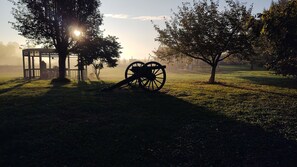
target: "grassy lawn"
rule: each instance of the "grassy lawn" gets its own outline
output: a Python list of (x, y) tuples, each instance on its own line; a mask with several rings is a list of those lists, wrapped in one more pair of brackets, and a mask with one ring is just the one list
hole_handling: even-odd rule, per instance
[(102, 79), (106, 82), (91, 82), (81, 83), (73, 82), (67, 85), (51, 85), (50, 81), (44, 80), (25, 81), (21, 79), (0, 78), (0, 166), (296, 166), (297, 158), (297, 81), (290, 79), (272, 75), (265, 71), (249, 71), (233, 70), (229, 72), (219, 74), (216, 79), (221, 83), (212, 85), (206, 84), (209, 74), (185, 74), (169, 73), (167, 83), (159, 93), (148, 93), (141, 90), (123, 89), (110, 92), (100, 92), (101, 89), (121, 79), (124, 72), (118, 69), (111, 69), (111, 73), (102, 73)]

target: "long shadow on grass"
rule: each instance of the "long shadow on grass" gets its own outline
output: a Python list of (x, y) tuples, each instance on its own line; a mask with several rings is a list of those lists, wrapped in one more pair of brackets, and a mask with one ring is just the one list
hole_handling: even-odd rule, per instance
[(0, 86), (3, 85), (9, 84), (17, 81), (21, 81), (25, 80), (21, 78), (17, 78), (15, 79), (8, 80), (6, 81), (0, 82)]
[(5, 82), (0, 83), (0, 87), (2, 85), (8, 84), (12, 86), (9, 87), (4, 89), (0, 89), (0, 95), (4, 93), (6, 93), (22, 86), (26, 84), (31, 82), (30, 80), (18, 79), (12, 79), (14, 80), (10, 80)]
[[(90, 89), (86, 86), (78, 88), (60, 87), (54, 87), (48, 92), (40, 97), (34, 97), (35, 103), (34, 109), (29, 110), (30, 106), (24, 104), (22, 108), (8, 109), (1, 113), (1, 120), (5, 122), (0, 125), (0, 158), (0, 166), (293, 166), (297, 164), (297, 147), (296, 142), (287, 140), (277, 134), (269, 133), (258, 127), (231, 119), (213, 112), (202, 106), (198, 106), (169, 95), (160, 93), (153, 94), (140, 91), (118, 90), (111, 92), (98, 92), (94, 89)], [(11, 100), (29, 100), (17, 98)]]
[(268, 91), (261, 89), (253, 88), (249, 87), (245, 87), (236, 85), (223, 83), (219, 83), (220, 85), (231, 88), (246, 90), (250, 91), (254, 91), (258, 92), (271, 94), (285, 97), (297, 98), (297, 95), (292, 95), (280, 93), (269, 91)]
[(253, 76), (255, 77), (243, 76), (245, 77), (241, 77), (241, 78), (252, 81), (252, 82), (257, 84), (264, 85), (275, 86), (285, 88), (292, 88), (296, 89), (297, 87), (297, 79), (289, 78), (283, 78), (273, 77), (269, 77)]

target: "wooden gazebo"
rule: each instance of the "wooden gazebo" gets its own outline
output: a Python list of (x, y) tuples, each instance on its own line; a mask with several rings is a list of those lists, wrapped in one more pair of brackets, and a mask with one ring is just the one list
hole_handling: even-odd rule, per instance
[[(31, 48), (33, 49), (25, 49), (22, 51), (23, 63), (23, 75), (25, 79), (39, 78), (42, 79), (50, 79), (58, 77), (59, 72), (58, 67), (58, 55), (55, 49)], [(68, 78), (72, 78), (80, 80), (82, 79), (82, 76), (86, 77), (87, 75), (87, 67), (84, 68), (84, 70), (79, 69), (78, 66), (79, 62), (78, 55), (74, 54), (70, 54), (67, 56), (66, 63), (66, 74)]]

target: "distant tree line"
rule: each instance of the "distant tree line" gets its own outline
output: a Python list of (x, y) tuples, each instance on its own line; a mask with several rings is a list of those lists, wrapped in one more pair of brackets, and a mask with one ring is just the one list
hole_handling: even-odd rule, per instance
[(158, 33), (156, 40), (162, 44), (155, 52), (156, 56), (163, 60), (171, 61), (183, 57), (200, 60), (211, 66), (211, 75), (208, 83), (214, 83), (217, 66), (221, 62), (234, 57), (240, 60), (247, 61), (251, 64), (251, 69), (256, 64), (263, 64), (269, 69), (274, 71), (278, 74), (297, 77), (297, 0), (282, 0), (272, 3), (270, 8), (255, 16), (252, 15), (252, 7), (248, 8), (243, 4), (237, 1), (231, 0), (226, 0), (227, 5), (223, 10), (219, 10), (219, 2), (212, 0), (203, 0), (190, 3), (184, 3), (178, 8), (178, 12), (174, 13), (170, 20), (165, 20), (165, 28), (161, 28), (155, 24), (155, 28)]

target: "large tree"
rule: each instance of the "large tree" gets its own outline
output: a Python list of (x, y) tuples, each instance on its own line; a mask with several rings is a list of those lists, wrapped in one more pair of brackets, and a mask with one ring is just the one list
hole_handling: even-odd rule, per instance
[[(14, 29), (16, 29), (23, 36), (28, 39), (33, 40), (38, 44), (41, 44), (47, 46), (54, 46), (59, 55), (59, 79), (65, 79), (65, 61), (67, 56), (71, 50), (79, 45), (81, 46), (86, 41), (90, 42), (95, 41), (97, 45), (98, 39), (103, 38), (102, 31), (100, 31), (99, 27), (102, 23), (102, 16), (99, 10), (100, 4), (100, 0), (10, 0), (14, 5), (13, 14), (16, 21), (12, 24)], [(75, 37), (74, 30), (77, 36), (81, 35), (83, 37)], [(107, 40), (102, 39), (103, 42)], [(108, 58), (106, 59), (110, 60), (112, 59)]]
[(91, 39), (89, 38), (84, 38), (74, 46), (71, 50), (73, 52), (78, 54), (79, 56), (79, 69), (83, 69), (84, 65), (89, 65), (94, 63), (99, 62), (103, 64), (107, 64), (108, 67), (113, 67), (117, 66), (117, 62), (120, 55), (121, 51), (120, 52), (121, 47), (120, 43), (117, 42), (117, 38), (113, 36), (108, 36), (104, 38), (102, 37), (96, 37)]
[(211, 75), (208, 83), (214, 83), (215, 79), (216, 69), (219, 62), (231, 56), (244, 51), (246, 48), (245, 24), (251, 13), (251, 8), (247, 9), (245, 5), (238, 2), (239, 1), (226, 0), (227, 6), (222, 10), (220, 10), (218, 1), (210, 0), (203, 0), (198, 2), (194, 1), (193, 4), (189, 3), (185, 3), (179, 8), (178, 12), (174, 14), (170, 20), (165, 20), (165, 28), (163, 29), (155, 25), (155, 28), (159, 35), (156, 39), (160, 43), (181, 54), (195, 59), (199, 59), (205, 62), (211, 66)]
[(254, 65), (259, 65), (263, 66), (265, 65), (267, 56), (271, 50), (269, 43), (268, 43), (266, 37), (261, 34), (263, 27), (264, 22), (260, 19), (261, 15), (262, 14), (257, 14), (257, 16), (250, 16), (250, 18), (246, 24), (246, 31), (245, 36), (246, 34), (247, 43), (245, 51), (239, 54), (237, 54), (238, 59), (249, 61), (250, 65), (252, 71), (254, 69)]
[(263, 33), (268, 40), (272, 48), (272, 54), (270, 54), (268, 64), (268, 68), (274, 71), (278, 74), (289, 75), (297, 77), (297, 0), (281, 0), (277, 2), (272, 4), (269, 10), (264, 11), (263, 16), (262, 14), (262, 19), (264, 23)]

